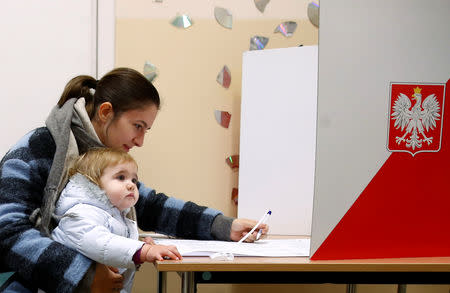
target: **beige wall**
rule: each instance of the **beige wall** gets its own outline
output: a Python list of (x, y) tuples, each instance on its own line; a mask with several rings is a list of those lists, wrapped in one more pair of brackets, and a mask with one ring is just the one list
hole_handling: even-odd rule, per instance
[[(238, 187), (238, 171), (230, 169), (225, 161), (226, 157), (239, 153), (241, 76), (242, 53), (249, 49), (251, 36), (258, 35), (269, 37), (268, 49), (275, 48), (317, 44), (318, 36), (317, 29), (307, 19), (267, 19), (263, 17), (234, 19), (232, 31), (219, 25), (214, 18), (192, 18), (195, 25), (185, 30), (171, 26), (170, 21), (176, 12), (166, 18), (153, 18), (138, 14), (139, 18), (130, 18), (133, 1), (118, 1), (117, 9), (126, 9), (126, 13), (117, 12), (116, 31), (116, 66), (126, 66), (134, 68), (142, 72), (145, 60), (155, 64), (159, 70), (159, 76), (153, 81), (162, 98), (162, 106), (155, 124), (147, 137), (143, 148), (133, 150), (133, 154), (140, 162), (140, 178), (157, 190), (176, 197), (219, 209), (229, 216), (236, 216), (237, 211), (231, 200), (232, 187)], [(289, 39), (273, 31), (280, 23), (289, 20), (298, 21), (298, 27), (294, 35)], [(225, 89), (216, 82), (217, 75), (224, 65), (228, 66), (231, 72), (232, 79), (230, 88)], [(231, 112), (232, 116), (229, 129), (222, 128), (215, 120), (214, 115), (215, 109)], [(147, 6), (136, 5), (137, 11), (161, 8), (158, 3), (147, 1)], [(285, 6), (286, 11), (291, 11), (293, 7)], [(304, 13), (308, 3), (304, 1)], [(253, 9), (262, 15), (254, 6)], [(135, 1), (139, 4), (143, 1)]]
[[(159, 74), (154, 83), (162, 98), (162, 106), (157, 118), (145, 141), (145, 146), (132, 152), (140, 164), (139, 177), (148, 185), (171, 196), (219, 209), (229, 216), (236, 216), (237, 210), (231, 200), (231, 189), (238, 186), (238, 171), (231, 170), (225, 161), (226, 157), (239, 153), (242, 52), (249, 49), (250, 38), (256, 34), (270, 38), (266, 49), (318, 44), (318, 29), (311, 24), (307, 17), (307, 6), (310, 1), (300, 0), (271, 1), (262, 14), (255, 7), (252, 0), (217, 1), (197, 0), (164, 0), (163, 4), (149, 0), (116, 0), (116, 66), (127, 66), (142, 72), (146, 60), (158, 66)], [(263, 285), (200, 285), (199, 292), (239, 293), (244, 292), (319, 292), (330, 293), (345, 292), (345, 285)], [(156, 292), (156, 272), (151, 264), (145, 264), (137, 274), (133, 292)], [(229, 30), (219, 25), (214, 18), (213, 11), (215, 5), (229, 9), (233, 14), (233, 29)], [(186, 30), (173, 27), (170, 22), (177, 13), (186, 13), (192, 17), (194, 25)], [(299, 24), (293, 37), (287, 38), (273, 31), (283, 21), (295, 21)], [(408, 293), (449, 293), (448, 286), (413, 286), (408, 288)], [(394, 285), (362, 285), (358, 287), (358, 293), (397, 292)], [(229, 111), (232, 115), (230, 126), (227, 130), (217, 124), (213, 115), (215, 109)], [(232, 81), (229, 89), (222, 88), (216, 81), (217, 75), (225, 64), (231, 71)], [(169, 274), (169, 292), (179, 292), (180, 282), (177, 274)], [(274, 96), (274, 108), (277, 102)]]

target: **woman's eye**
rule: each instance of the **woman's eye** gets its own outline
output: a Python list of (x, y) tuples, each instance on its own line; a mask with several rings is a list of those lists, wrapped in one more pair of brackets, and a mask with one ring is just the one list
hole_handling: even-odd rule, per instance
[(143, 128), (143, 126), (139, 124), (135, 124), (136, 129), (139, 130)]

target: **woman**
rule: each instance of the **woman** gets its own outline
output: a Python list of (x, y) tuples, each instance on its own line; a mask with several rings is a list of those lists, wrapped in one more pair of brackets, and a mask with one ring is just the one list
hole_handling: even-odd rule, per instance
[[(117, 273), (117, 269), (94, 263), (89, 259), (69, 248), (50, 239), (49, 235), (58, 222), (53, 213), (58, 195), (67, 182), (66, 171), (69, 160), (91, 148), (104, 146), (128, 151), (135, 146), (142, 146), (146, 132), (150, 129), (156, 117), (160, 104), (158, 92), (143, 75), (134, 70), (126, 68), (116, 68), (98, 81), (89, 76), (77, 76), (67, 84), (57, 105), (46, 120), (46, 127), (35, 129), (23, 137), (5, 156), (0, 164), (0, 262), (2, 271), (12, 271), (16, 272), (8, 282), (7, 289), (17, 292), (36, 292), (38, 287), (48, 293), (55, 292), (112, 292), (122, 289), (122, 276)], [(183, 238), (232, 240), (237, 241), (255, 225), (257, 221), (230, 218), (213, 209), (171, 198), (139, 183), (139, 200), (127, 216), (137, 219), (139, 227), (145, 231), (154, 231)], [(263, 234), (267, 233), (267, 226), (262, 224)], [(248, 241), (253, 241), (256, 235), (251, 235)], [(87, 276), (95, 275), (92, 280)]]

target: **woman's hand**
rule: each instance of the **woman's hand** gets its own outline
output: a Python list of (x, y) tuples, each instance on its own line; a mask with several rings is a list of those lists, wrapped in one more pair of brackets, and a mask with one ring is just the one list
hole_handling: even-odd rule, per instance
[[(233, 221), (231, 226), (230, 239), (233, 241), (238, 241), (248, 233), (257, 223), (257, 221), (248, 219), (238, 218), (234, 220)], [(253, 242), (256, 240), (256, 236), (259, 230), (262, 229), (262, 234), (260, 239), (265, 237), (268, 233), (269, 227), (267, 224), (260, 224), (251, 235), (249, 235), (247, 239), (243, 242)]]
[(117, 292), (119, 292), (123, 287), (123, 276), (118, 273), (118, 269), (113, 267), (109, 267), (103, 264), (96, 263), (95, 273), (93, 281), (91, 287), (91, 293)]
[(181, 260), (182, 258), (181, 254), (177, 250), (176, 246), (172, 245), (159, 245), (155, 244), (151, 245), (147, 244), (144, 244), (141, 251), (141, 261), (144, 262), (154, 262), (157, 260), (171, 259), (176, 260)]

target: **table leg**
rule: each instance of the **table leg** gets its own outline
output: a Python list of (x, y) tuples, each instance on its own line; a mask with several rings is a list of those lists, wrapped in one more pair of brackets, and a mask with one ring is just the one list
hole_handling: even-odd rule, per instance
[(196, 286), (194, 280), (194, 272), (182, 272), (181, 275), (182, 288), (181, 289), (182, 293), (196, 293)]
[(356, 293), (356, 284), (347, 284), (346, 292), (349, 293)]
[(406, 286), (408, 285), (404, 284), (398, 284), (397, 293), (406, 293)]
[(167, 272), (158, 272), (158, 276), (157, 291), (159, 293), (166, 293), (167, 291)]

